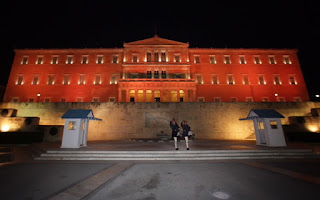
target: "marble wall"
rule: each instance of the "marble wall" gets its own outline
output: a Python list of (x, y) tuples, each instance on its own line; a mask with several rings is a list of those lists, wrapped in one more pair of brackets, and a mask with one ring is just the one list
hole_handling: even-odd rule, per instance
[(286, 102), (273, 103), (255, 102), (251, 103), (239, 102), (235, 103), (231, 102), (211, 102), (157, 103), (113, 103), (109, 102), (103, 103), (13, 103), (0, 103), (0, 108), (8, 108), (17, 109), (17, 116), (22, 117), (40, 117), (40, 125), (64, 125), (65, 120), (60, 117), (70, 109), (92, 109), (95, 117), (102, 119), (104, 121), (90, 121), (89, 126), (89, 140), (113, 140), (126, 139), (149, 138), (154, 138), (161, 133), (171, 134), (171, 130), (168, 122), (174, 117), (179, 124), (182, 120), (186, 120), (196, 134), (196, 138), (207, 139), (244, 139), (252, 137), (254, 133), (253, 121), (241, 121), (238, 119), (247, 117), (251, 109), (275, 109), (287, 118), (282, 119), (282, 124), (289, 124), (288, 116), (311, 116), (311, 108), (320, 108), (320, 102), (304, 102), (300, 103)]

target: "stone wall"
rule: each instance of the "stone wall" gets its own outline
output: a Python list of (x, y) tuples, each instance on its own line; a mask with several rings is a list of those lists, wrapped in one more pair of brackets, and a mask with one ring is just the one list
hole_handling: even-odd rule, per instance
[(40, 117), (40, 125), (64, 125), (65, 120), (60, 117), (69, 109), (92, 109), (95, 117), (103, 119), (103, 121), (90, 121), (89, 128), (89, 140), (112, 140), (136, 138), (155, 138), (157, 134), (162, 133), (172, 134), (168, 123), (174, 116), (180, 124), (181, 120), (186, 120), (196, 134), (196, 138), (211, 139), (244, 139), (248, 138), (254, 134), (253, 121), (239, 121), (240, 118), (245, 118), (251, 109), (275, 109), (287, 118), (282, 119), (282, 124), (289, 124), (288, 116), (311, 116), (311, 109), (320, 107), (320, 102), (284, 103), (248, 103), (216, 102), (204, 103), (200, 102), (168, 103), (107, 103), (1, 103), (0, 108), (11, 108), (19, 110), (17, 115), (21, 117)]

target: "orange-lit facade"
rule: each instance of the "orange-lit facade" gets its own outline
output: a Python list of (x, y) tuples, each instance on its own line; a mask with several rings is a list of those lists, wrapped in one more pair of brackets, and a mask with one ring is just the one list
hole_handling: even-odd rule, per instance
[(308, 101), (309, 98), (297, 55), (297, 50), (280, 49), (241, 49), (189, 48), (189, 44), (170, 40), (155, 36), (151, 38), (124, 44), (123, 48), (104, 49), (53, 49), (15, 50), (15, 57), (7, 87), (4, 99), (5, 102), (120, 102), (196, 102), (200, 101), (209, 102), (221, 101), (226, 102), (260, 102), (264, 101), (275, 102), (283, 101), (288, 102)]

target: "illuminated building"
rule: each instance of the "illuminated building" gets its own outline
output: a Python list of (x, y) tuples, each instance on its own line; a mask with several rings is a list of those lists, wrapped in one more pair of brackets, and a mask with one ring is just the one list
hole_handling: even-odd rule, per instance
[(7, 87), (4, 99), (5, 102), (115, 102), (177, 102), (181, 101), (188, 102), (215, 102), (219, 101), (226, 102), (260, 102), (264, 101), (273, 102), (293, 102), (308, 101), (309, 98), (297, 55), (297, 49), (234, 49), (202, 48), (189, 48), (189, 43), (183, 43), (154, 36), (148, 39), (123, 44), (123, 48), (75, 49), (37, 49), (15, 50), (15, 57)]

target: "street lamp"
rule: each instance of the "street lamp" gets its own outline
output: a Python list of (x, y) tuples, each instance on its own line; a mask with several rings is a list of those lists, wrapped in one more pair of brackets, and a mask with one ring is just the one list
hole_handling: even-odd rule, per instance
[(39, 102), (41, 94), (39, 93), (37, 94), (38, 100), (37, 102)]

